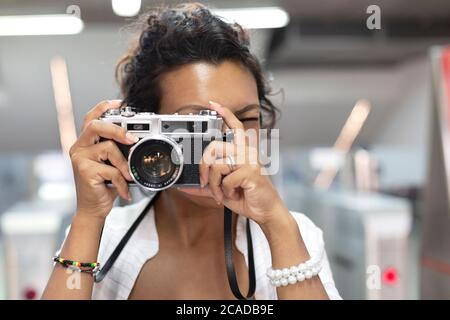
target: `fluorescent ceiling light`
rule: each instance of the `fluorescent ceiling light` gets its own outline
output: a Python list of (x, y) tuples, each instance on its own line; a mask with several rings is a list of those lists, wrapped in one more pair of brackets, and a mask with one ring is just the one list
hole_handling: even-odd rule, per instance
[(74, 34), (80, 33), (83, 28), (83, 21), (78, 17), (74, 15), (62, 14), (58, 14), (56, 15), (36, 15), (14, 16), (0, 16), (0, 36), (12, 36), (35, 35), (51, 35)]
[(60, 57), (55, 57), (50, 62), (50, 66), (57, 116), (58, 125), (60, 133), (60, 139), (62, 148), (66, 155), (68, 155), (70, 147), (74, 144), (77, 138), (71, 96), (67, 66), (65, 60)]
[(112, 0), (112, 6), (113, 10), (116, 15), (121, 16), (129, 17), (137, 15), (139, 13), (141, 6), (141, 0)]
[(219, 9), (212, 10), (213, 13), (221, 17), (225, 21), (229, 23), (237, 22), (245, 28), (251, 29), (278, 28), (286, 26), (289, 22), (289, 15), (285, 10), (279, 7), (257, 7), (253, 8)]

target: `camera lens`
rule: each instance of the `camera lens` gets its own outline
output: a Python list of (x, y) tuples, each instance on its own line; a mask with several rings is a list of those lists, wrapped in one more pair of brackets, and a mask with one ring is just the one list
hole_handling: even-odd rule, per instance
[(161, 136), (156, 138), (148, 138), (137, 143), (130, 152), (129, 157), (129, 164), (131, 174), (137, 184), (151, 191), (158, 191), (168, 188), (176, 182), (181, 174), (182, 168), (182, 154), (180, 148), (176, 142), (166, 137)]
[(141, 162), (141, 166), (143, 167), (144, 172), (153, 178), (157, 179), (159, 178), (163, 178), (172, 172), (174, 168), (170, 159), (170, 155), (164, 150), (150, 150), (147, 155), (143, 155)]

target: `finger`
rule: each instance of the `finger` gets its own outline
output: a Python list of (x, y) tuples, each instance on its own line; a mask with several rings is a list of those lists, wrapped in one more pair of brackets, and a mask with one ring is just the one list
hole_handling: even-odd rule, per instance
[(221, 163), (211, 165), (209, 172), (209, 178), (208, 182), (209, 188), (214, 197), (217, 202), (222, 203), (224, 197), (221, 186), (223, 177), (233, 172), (229, 165)]
[(253, 171), (247, 170), (246, 167), (241, 167), (241, 168), (227, 175), (222, 181), (222, 188), (225, 193), (231, 192), (231, 190), (235, 190), (241, 188), (244, 190), (248, 190), (256, 187), (256, 183), (252, 182), (253, 180), (248, 178), (253, 175)]
[(233, 142), (239, 145), (245, 144), (245, 137), (244, 126), (241, 121), (237, 118), (231, 110), (225, 107), (224, 107), (217, 103), (209, 100), (209, 108), (217, 112), (223, 119), (225, 123), (229, 128), (233, 130), (234, 135)]
[(118, 108), (121, 106), (122, 102), (121, 100), (106, 100), (99, 103), (94, 107), (85, 115), (84, 122), (82, 130), (84, 130), (87, 125), (93, 120), (97, 119), (104, 114), (107, 110), (112, 109)]
[(97, 163), (96, 167), (96, 171), (99, 176), (104, 180), (102, 181), (107, 181), (107, 180), (111, 181), (120, 196), (121, 197), (126, 200), (131, 200), (131, 195), (129, 192), (128, 185), (121, 173), (117, 168), (104, 164)]
[(109, 140), (94, 145), (89, 147), (85, 148), (86, 156), (92, 160), (99, 162), (108, 161), (115, 167), (120, 171), (124, 178), (130, 181), (132, 180), (128, 167), (128, 163), (122, 153), (117, 146), (116, 143), (111, 140)]
[(124, 128), (111, 123), (99, 120), (92, 120), (87, 126), (80, 136), (76, 143), (79, 146), (83, 147), (92, 145), (96, 143), (99, 139), (101, 137), (108, 139), (112, 139), (120, 143), (125, 144), (132, 144), (137, 142), (138, 138), (129, 132)]
[(222, 117), (226, 124), (230, 129), (244, 129), (244, 127), (241, 121), (236, 117), (232, 111), (225, 107), (224, 107), (217, 103), (212, 101), (209, 101), (209, 108), (210, 108), (215, 111)]
[(235, 201), (240, 199), (240, 193), (239, 193), (241, 189), (239, 188), (230, 188), (226, 186), (224, 186), (223, 181), (222, 179), (222, 183), (221, 188), (225, 199), (235, 200)]
[(112, 188), (108, 188), (108, 193), (109, 193), (111, 198), (114, 199), (116, 199), (119, 194), (118, 193), (116, 188), (114, 187), (110, 187)]
[(200, 182), (203, 188), (208, 182), (209, 168), (211, 164), (215, 163), (218, 158), (225, 158), (230, 155), (230, 156), (234, 156), (236, 153), (236, 146), (231, 143), (227, 142), (217, 141), (217, 140), (211, 142), (205, 149), (199, 164)]

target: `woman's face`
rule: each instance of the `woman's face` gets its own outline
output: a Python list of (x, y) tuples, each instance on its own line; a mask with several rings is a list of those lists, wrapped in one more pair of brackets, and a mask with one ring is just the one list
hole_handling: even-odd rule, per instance
[[(231, 110), (243, 124), (245, 129), (259, 129), (259, 123), (260, 109), (256, 82), (252, 74), (244, 67), (238, 63), (230, 61), (225, 61), (217, 65), (201, 62), (188, 64), (166, 73), (160, 78), (160, 88), (161, 92), (160, 109), (160, 114), (172, 114), (177, 112), (180, 114), (197, 113), (202, 109), (207, 109), (210, 101), (214, 101)], [(169, 192), (183, 192), (178, 194), (188, 197), (199, 204), (217, 206), (213, 198), (204, 190), (180, 189), (180, 191), (172, 188)]]

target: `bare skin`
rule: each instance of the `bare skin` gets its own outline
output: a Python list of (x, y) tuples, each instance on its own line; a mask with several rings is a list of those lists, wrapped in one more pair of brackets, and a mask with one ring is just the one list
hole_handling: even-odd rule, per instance
[[(227, 281), (223, 253), (223, 205), (231, 208), (236, 214), (248, 217), (260, 225), (270, 245), (273, 268), (280, 268), (293, 265), (308, 260), (309, 256), (296, 223), (283, 203), (268, 177), (260, 174), (259, 164), (238, 164), (233, 170), (218, 160), (234, 153), (217, 154), (219, 149), (212, 147), (205, 151), (200, 170), (203, 189), (169, 189), (163, 192), (155, 205), (155, 216), (160, 245), (157, 255), (145, 263), (128, 299), (234, 299)], [(61, 257), (81, 261), (96, 261), (101, 230), (117, 194), (127, 200), (129, 193), (125, 180), (130, 180), (126, 162), (112, 143), (93, 144), (100, 136), (131, 144), (135, 141), (121, 129), (105, 125), (96, 120), (106, 109), (118, 107), (119, 101), (99, 103), (86, 117), (83, 132), (71, 150), (71, 156), (77, 188), (77, 211), (73, 219), (71, 230), (61, 252)], [(259, 104), (255, 80), (249, 71), (235, 62), (227, 61), (217, 65), (199, 62), (182, 66), (163, 75), (160, 80), (161, 96), (160, 114), (197, 112), (201, 107), (215, 110), (223, 117), (227, 127), (233, 129), (259, 128)], [(93, 277), (87, 274), (82, 274), (81, 290), (69, 290), (66, 286), (67, 274), (63, 268), (56, 265), (42, 298), (47, 299), (92, 299)], [(282, 299), (328, 299), (320, 279), (316, 276), (309, 280), (277, 289), (278, 297)], [(248, 271), (243, 256), (234, 248), (235, 263), (241, 290), (246, 293), (248, 286)], [(244, 144), (232, 148), (251, 154), (257, 151)], [(105, 187), (104, 180), (111, 180), (116, 188), (112, 190)], [(101, 162), (107, 159), (115, 166), (108, 167)]]

